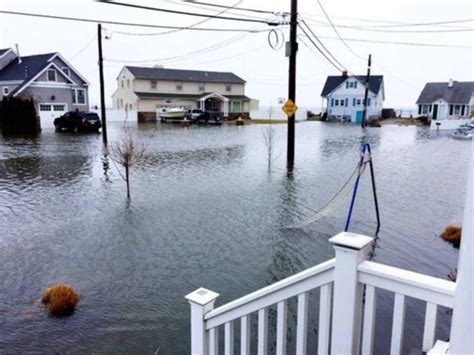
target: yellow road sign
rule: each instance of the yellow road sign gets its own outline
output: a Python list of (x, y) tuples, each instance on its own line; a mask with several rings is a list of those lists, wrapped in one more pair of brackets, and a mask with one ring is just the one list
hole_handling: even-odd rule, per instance
[(289, 117), (293, 115), (298, 109), (298, 107), (290, 98), (282, 107), (282, 109), (286, 114)]

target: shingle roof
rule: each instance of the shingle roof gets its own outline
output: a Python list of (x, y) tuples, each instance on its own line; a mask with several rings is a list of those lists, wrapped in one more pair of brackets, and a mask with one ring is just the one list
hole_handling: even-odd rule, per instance
[(160, 68), (138, 67), (127, 66), (126, 68), (137, 78), (142, 79), (167, 80), (174, 81), (212, 82), (227, 83), (245, 83), (245, 80), (230, 72), (220, 72), (204, 71), (188, 70), (170, 69)]
[(18, 63), (18, 59), (13, 61), (2, 70), (0, 72), (0, 81), (15, 80), (29, 80), (42, 70), (48, 63), (48, 59), (52, 57), (56, 53), (47, 53), (49, 54), (44, 54), (28, 56), (21, 57), (21, 63)]
[[(328, 76), (328, 77), (321, 93), (321, 96), (326, 96), (336, 88), (342, 83), (349, 78), (356, 78), (359, 82), (365, 83), (366, 77), (365, 75), (349, 76), (345, 76), (342, 75), (338, 76)], [(375, 94), (378, 94), (382, 84), (383, 80), (383, 75), (371, 75), (369, 82), (369, 90)]]
[(3, 48), (5, 49), (0, 49), (0, 56), (1, 56), (6, 52), (11, 49), (9, 48)]
[(450, 88), (448, 82), (427, 83), (421, 93), (416, 103), (420, 104), (427, 103), (425, 104), (431, 103), (439, 99), (443, 99), (449, 103), (458, 104), (469, 104), (471, 97), (474, 93), (474, 82), (461, 82), (453, 81), (453, 87)]

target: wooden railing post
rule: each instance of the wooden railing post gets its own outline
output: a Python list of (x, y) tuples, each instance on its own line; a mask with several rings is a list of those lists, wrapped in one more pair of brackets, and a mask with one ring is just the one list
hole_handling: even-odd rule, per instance
[(219, 294), (204, 288), (200, 288), (185, 296), (185, 297), (189, 302), (191, 306), (191, 354), (196, 355), (208, 355), (207, 334), (205, 327), (204, 315), (214, 308), (214, 303)]
[(372, 242), (373, 238), (357, 234), (346, 232), (342, 232), (328, 240), (334, 245), (336, 256), (334, 286), (334, 295), (331, 350), (331, 354), (358, 354), (361, 334), (362, 296), (362, 285), (358, 281), (358, 264), (366, 258), (368, 248)]

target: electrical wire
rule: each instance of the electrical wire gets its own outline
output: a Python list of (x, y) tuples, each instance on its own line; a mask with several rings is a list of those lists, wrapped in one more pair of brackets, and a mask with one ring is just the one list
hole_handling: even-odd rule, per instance
[(105, 4), (122, 6), (127, 7), (138, 9), (148, 10), (166, 13), (198, 17), (203, 17), (222, 20), (235, 21), (270, 24), (269, 22), (262, 20), (258, 20), (249, 18), (224, 16), (203, 14), (204, 13), (196, 13), (184, 11), (174, 10), (161, 8), (142, 5), (131, 4), (119, 2), (108, 0), (96, 0), (97, 2)]
[(343, 70), (330, 59), (319, 47), (308, 34), (304, 28), (300, 25), (298, 23), (298, 27), (300, 28), (307, 38), (314, 46), (324, 57), (331, 65), (339, 71), (342, 72)]
[(96, 40), (97, 36), (95, 34), (86, 45), (72, 56), (70, 59), (70, 61), (72, 61), (80, 55)]
[[(474, 48), (473, 46), (463, 45), (456, 45), (437, 43), (430, 43), (412, 42), (392, 41), (374, 40), (355, 38), (342, 37), (344, 41), (348, 41), (368, 43), (389, 44), (393, 45), (414, 46), (446, 48), (455, 48), (470, 49)], [(323, 36), (318, 36), (324, 39), (341, 40), (337, 37)], [(358, 59), (364, 59), (363, 57)]]
[[(0, 10), (0, 13), (9, 15), (13, 15), (33, 17), (70, 21), (90, 23), (98, 23), (115, 25), (135, 27), (151, 28), (168, 29), (186, 29), (186, 26), (179, 26), (157, 25), (125, 22), (105, 20), (74, 17), (62, 16), (43, 14), (14, 11)], [(256, 31), (246, 29), (242, 29), (234, 28), (236, 29), (226, 28), (213, 28), (193, 27), (188, 30), (195, 31), (222, 32), (235, 32), (252, 33)]]
[[(236, 7), (235, 10), (238, 10), (251, 12), (265, 14), (275, 14), (275, 12), (267, 10), (263, 10), (252, 8), (248, 8)], [(226, 7), (224, 5), (209, 3), (191, 0), (185, 0), (182, 2), (196, 4), (206, 6), (215, 7), (219, 8)]]

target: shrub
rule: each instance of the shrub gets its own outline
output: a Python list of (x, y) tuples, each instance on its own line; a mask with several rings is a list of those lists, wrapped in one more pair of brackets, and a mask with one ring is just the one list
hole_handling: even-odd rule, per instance
[(448, 225), (445, 229), (440, 235), (442, 239), (452, 244), (455, 248), (459, 249), (461, 240), (462, 228), (457, 226)]
[(63, 284), (56, 284), (45, 291), (42, 296), (42, 303), (45, 304), (49, 312), (53, 315), (58, 316), (62, 316), (71, 315), (74, 311), (76, 306), (80, 299), (79, 293), (78, 295), (73, 288), (67, 285)]
[(4, 135), (9, 134), (14, 134), (27, 135), (36, 134), (40, 131), (40, 127), (34, 102), (31, 98), (26, 98), (4, 97), (0, 104), (0, 129)]

